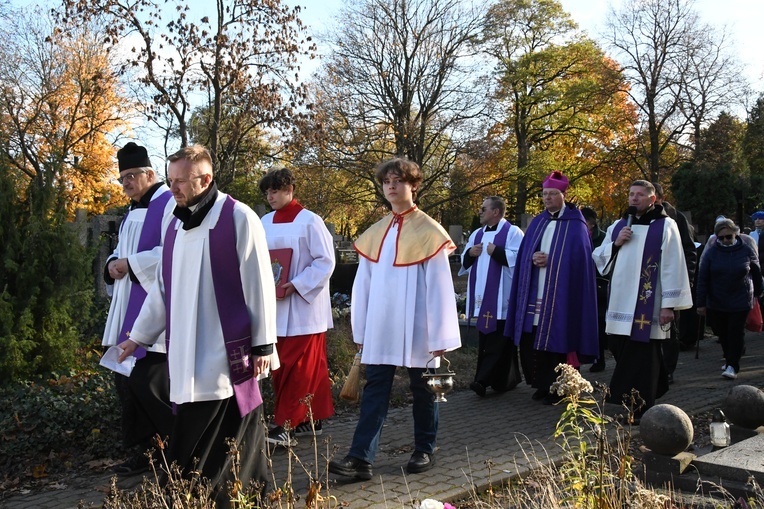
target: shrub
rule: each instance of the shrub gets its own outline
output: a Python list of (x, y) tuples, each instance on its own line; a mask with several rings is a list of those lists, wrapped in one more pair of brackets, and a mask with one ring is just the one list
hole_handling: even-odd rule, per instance
[(78, 346), (82, 343), (82, 331), (90, 328), (93, 316), (92, 253), (80, 243), (76, 234), (66, 222), (63, 190), (53, 187), (42, 188), (33, 183), (23, 186), (0, 161), (0, 215), (3, 219), (0, 229), (0, 350), (0, 382), (30, 377), (45, 372), (67, 370), (75, 364)]
[(84, 356), (86, 366), (78, 371), (52, 374), (48, 377), (38, 376), (31, 380), (8, 384), (0, 389), (0, 407), (6, 410), (0, 416), (0, 466), (7, 476), (25, 474), (40, 477), (66, 470), (76, 463), (81, 464), (89, 460), (122, 454), (120, 435), (120, 419), (121, 413), (113, 385), (113, 375), (96, 366), (99, 356), (98, 352), (76, 352)]

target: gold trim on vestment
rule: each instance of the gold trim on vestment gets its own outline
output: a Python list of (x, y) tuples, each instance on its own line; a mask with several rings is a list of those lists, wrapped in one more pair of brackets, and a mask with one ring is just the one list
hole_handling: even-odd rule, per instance
[(415, 206), (402, 214), (391, 213), (367, 229), (354, 243), (354, 247), (359, 254), (374, 263), (378, 262), (383, 242), (394, 222), (399, 222), (396, 242), (396, 253), (394, 266), (405, 266), (419, 264), (433, 257), (442, 249), (446, 249), (449, 254), (457, 248), (444, 228), (432, 218)]

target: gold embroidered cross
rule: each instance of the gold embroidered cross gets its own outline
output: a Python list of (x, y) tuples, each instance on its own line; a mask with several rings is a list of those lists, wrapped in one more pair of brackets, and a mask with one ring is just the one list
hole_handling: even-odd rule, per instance
[(635, 324), (639, 324), (640, 328), (642, 331), (645, 325), (650, 325), (650, 321), (645, 319), (645, 315), (641, 313), (641, 316), (639, 320), (635, 320)]
[(487, 327), (489, 326), (489, 322), (493, 317), (493, 316), (490, 311), (488, 311), (482, 316), (486, 319), (486, 323), (485, 326)]

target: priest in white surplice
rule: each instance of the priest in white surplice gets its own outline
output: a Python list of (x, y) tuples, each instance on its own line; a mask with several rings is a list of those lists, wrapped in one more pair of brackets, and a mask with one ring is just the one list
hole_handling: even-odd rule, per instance
[[(104, 278), (111, 301), (102, 343), (106, 347), (114, 346), (128, 339), (134, 322), (148, 291), (156, 280), (156, 270), (160, 260), (163, 235), (172, 217), (175, 202), (168, 187), (158, 181), (145, 148), (129, 141), (117, 154), (120, 175), (119, 180), (126, 195), (131, 199), (130, 208), (120, 224), (118, 244), (104, 267)], [(130, 474), (148, 469), (149, 465), (145, 452), (153, 446), (152, 440), (156, 434), (162, 437), (168, 436), (172, 426), (173, 417), (169, 397), (169, 383), (163, 330), (154, 345), (139, 352), (135, 366), (129, 377), (115, 372), (115, 383), (122, 410), (122, 429), (125, 446), (133, 449), (131, 457), (114, 468), (117, 473)]]
[(414, 435), (414, 451), (406, 467), (409, 474), (428, 471), (435, 463), (434, 453), (438, 426), (438, 405), (422, 377), (426, 366), (437, 367), (439, 358), (444, 352), (458, 348), (461, 344), (453, 283), (448, 256), (456, 248), (447, 232), (414, 204), (414, 196), (423, 179), (418, 164), (398, 157), (381, 164), (376, 171), (376, 177), (393, 212), (373, 225), (356, 240), (355, 245), (360, 261), (352, 292), (351, 317), (354, 341), (362, 351), (362, 362), (365, 366), (366, 382), (361, 403), (359, 419), (348, 455), (340, 460), (332, 460), (329, 465), (330, 472), (360, 480), (372, 479), (372, 468), (387, 413), (393, 380), (398, 366), (407, 368), (413, 397)]
[[(268, 442), (283, 446), (294, 445), (293, 437), (322, 435), (323, 421), (334, 414), (326, 348), (326, 331), (333, 326), (329, 285), (335, 263), (333, 239), (321, 217), (306, 209), (294, 198), (295, 178), (290, 170), (282, 168), (270, 171), (261, 179), (259, 185), (273, 211), (262, 218), (272, 262), (276, 270), (288, 270), (277, 290), (277, 316), (279, 369), (273, 371), (272, 380), (275, 395), (274, 416), (275, 427), (268, 434)], [(282, 264), (277, 261), (277, 252), (289, 257), (289, 263)], [(313, 421), (309, 420), (305, 398), (311, 394), (310, 405)], [(291, 426), (290, 432), (283, 428), (288, 420)]]
[[(122, 358), (136, 348), (136, 343), (151, 344), (167, 323), (168, 353), (171, 399), (177, 409), (167, 455), (169, 460), (177, 462), (185, 474), (197, 469), (212, 482), (218, 507), (228, 507), (227, 482), (234, 482), (226, 438), (235, 438), (240, 453), (238, 478), (246, 487), (250, 480), (264, 484), (268, 478), (265, 454), (265, 431), (262, 425), (262, 401), (256, 377), (266, 374), (271, 364), (276, 340), (276, 321), (275, 290), (264, 230), (258, 217), (251, 209), (218, 190), (214, 182), (211, 157), (206, 148), (196, 145), (182, 149), (171, 156), (168, 172), (171, 189), (177, 203), (174, 220), (166, 233), (159, 278), (151, 290), (136, 322)], [(201, 459), (195, 467), (194, 458)]]
[(660, 341), (668, 339), (675, 312), (692, 307), (692, 300), (680, 235), (675, 222), (668, 217), (661, 206), (655, 204), (655, 188), (649, 181), (637, 180), (631, 184), (629, 195), (629, 209), (624, 217), (609, 227), (604, 241), (592, 254), (600, 274), (611, 274), (611, 284), (606, 321), (606, 333), (613, 335), (610, 342), (616, 362), (610, 385), (612, 403), (628, 403), (631, 390), (637, 389), (645, 405), (634, 412), (637, 418), (668, 390), (668, 375), (662, 359)]
[(482, 227), (472, 233), (462, 253), (462, 265), (459, 272), (460, 277), (468, 273), (467, 305), (467, 319), (477, 318), (475, 325), (478, 331), (478, 356), (475, 376), (470, 388), (481, 397), (486, 395), (486, 388), (490, 386), (498, 393), (512, 389), (520, 380), (512, 376), (513, 371), (519, 375), (519, 364), (517, 358), (517, 349), (513, 341), (504, 335), (509, 299), (518, 251), (523, 238), (522, 230), (505, 219), (506, 204), (503, 198), (489, 195), (482, 203), (479, 216)]

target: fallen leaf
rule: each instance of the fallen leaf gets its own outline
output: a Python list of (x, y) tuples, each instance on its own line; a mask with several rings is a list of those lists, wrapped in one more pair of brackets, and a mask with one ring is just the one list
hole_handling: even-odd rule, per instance
[(118, 463), (114, 460), (103, 458), (89, 461), (84, 464), (89, 468), (96, 470), (102, 470), (113, 466)]
[(46, 471), (46, 465), (42, 464), (38, 465), (37, 465), (32, 468), (32, 476), (36, 479), (47, 477), (48, 475)]

